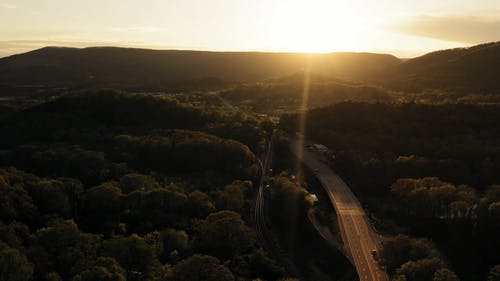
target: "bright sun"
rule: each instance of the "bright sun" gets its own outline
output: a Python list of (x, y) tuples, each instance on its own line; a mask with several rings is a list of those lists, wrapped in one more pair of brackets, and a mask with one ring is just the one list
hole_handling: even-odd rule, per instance
[(355, 50), (359, 48), (358, 44), (358, 36), (363, 29), (364, 23), (361, 16), (352, 11), (352, 7), (348, 7), (347, 1), (331, 0), (311, 0), (307, 1), (299, 0), (281, 0), (277, 7), (275, 20), (271, 35), (279, 48), (284, 48), (291, 51), (312, 52), (323, 52), (338, 51), (346, 49)]

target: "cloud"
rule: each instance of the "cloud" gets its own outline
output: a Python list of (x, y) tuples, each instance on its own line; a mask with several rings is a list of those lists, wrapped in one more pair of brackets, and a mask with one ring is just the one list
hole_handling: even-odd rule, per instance
[(162, 32), (166, 31), (166, 29), (158, 27), (143, 26), (139, 26), (137, 27), (114, 27), (110, 29), (111, 31), (116, 32), (128, 32), (147, 33), (155, 33)]
[(422, 16), (414, 17), (407, 21), (396, 25), (391, 26), (391, 29), (407, 34), (449, 41), (468, 43), (472, 44), (496, 41), (500, 41), (500, 18), (483, 17), (475, 16), (447, 16), (441, 17), (424, 15)]
[(15, 4), (4, 2), (0, 2), (0, 8), (9, 9), (15, 9), (19, 8), (19, 6)]

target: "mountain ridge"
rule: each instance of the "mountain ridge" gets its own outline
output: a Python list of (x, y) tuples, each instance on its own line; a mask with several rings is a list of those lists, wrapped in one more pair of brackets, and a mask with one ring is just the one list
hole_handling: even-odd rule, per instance
[(404, 61), (395, 68), (388, 70), (385, 74), (385, 78), (378, 77), (378, 81), (383, 85), (392, 88), (405, 91), (414, 91), (418, 92), (428, 89), (436, 89), (454, 92), (479, 93), (498, 93), (500, 90), (500, 82), (495, 73), (500, 69), (500, 42), (492, 42), (465, 48), (459, 48), (435, 51), (416, 58)]
[[(368, 77), (388, 66), (401, 62), (395, 56), (366, 53), (347, 53), (317, 54), (250, 52), (216, 52), (173, 50), (158, 50), (111, 47), (70, 48), (62, 47), (47, 47), (37, 50), (0, 59), (0, 86), (21, 87), (27, 85), (41, 85), (49, 87), (111, 87), (126, 88), (141, 87), (154, 89), (175, 88), (180, 84), (189, 84), (195, 81), (211, 78), (220, 82), (231, 83), (255, 82), (291, 74), (305, 69), (309, 58), (313, 61), (316, 70), (332, 73), (336, 76), (355, 77)], [(372, 66), (360, 68), (360, 64)]]
[(438, 90), (446, 92), (473, 93), (499, 93), (500, 85), (495, 73), (500, 67), (500, 42), (492, 42), (465, 48), (460, 48), (436, 51), (415, 58), (403, 60), (391, 55), (362, 52), (339, 52), (323, 54), (264, 52), (226, 52), (183, 50), (161, 50), (113, 47), (94, 47), (82, 48), (60, 47), (47, 47), (0, 59), (0, 94), (16, 93), (19, 89), (29, 91), (34, 89), (67, 88), (67, 89), (109, 87), (127, 90), (162, 90), (207, 89), (220, 88), (236, 84), (257, 82), (277, 78), (304, 71), (311, 65), (314, 73), (330, 77), (382, 86), (391, 90), (406, 92), (420, 92), (428, 90)]

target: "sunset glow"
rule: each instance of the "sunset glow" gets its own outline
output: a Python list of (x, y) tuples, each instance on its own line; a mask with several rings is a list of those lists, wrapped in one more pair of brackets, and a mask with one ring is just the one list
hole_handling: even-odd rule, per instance
[(427, 0), (419, 1), (404, 0), (400, 1), (388, 0), (369, 1), (361, 0), (288, 0), (216, 0), (212, 1), (198, 0), (99, 1), (72, 1), (0, 0), (0, 57), (49, 45), (81, 47), (105, 45), (165, 49), (183, 49), (229, 51), (269, 51), (274, 52), (289, 51), (312, 52), (359, 51), (391, 53), (401, 57), (411, 57), (433, 50), (471, 45), (500, 39), (500, 2), (495, 0), (470, 1), (458, 0), (452, 4)]
[(350, 6), (344, 3), (340, 2), (324, 0), (305, 1), (280, 1), (278, 4), (278, 12), (270, 29), (277, 46), (294, 51), (309, 52), (329, 52), (348, 48), (359, 49), (358, 35), (365, 29), (365, 24), (364, 20), (360, 15), (355, 13)]

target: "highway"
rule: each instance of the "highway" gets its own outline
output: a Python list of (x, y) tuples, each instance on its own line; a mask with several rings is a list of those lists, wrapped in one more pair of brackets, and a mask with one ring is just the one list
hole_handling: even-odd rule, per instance
[(341, 235), (348, 258), (353, 262), (361, 281), (389, 281), (387, 273), (379, 267), (372, 254), (372, 251), (380, 248), (381, 242), (381, 237), (374, 232), (364, 211), (361, 205), (345, 182), (329, 167), (321, 161), (321, 155), (305, 148), (303, 143), (297, 137), (291, 140), (291, 151), (300, 159), (312, 170), (313, 170), (327, 193), (337, 213)]

